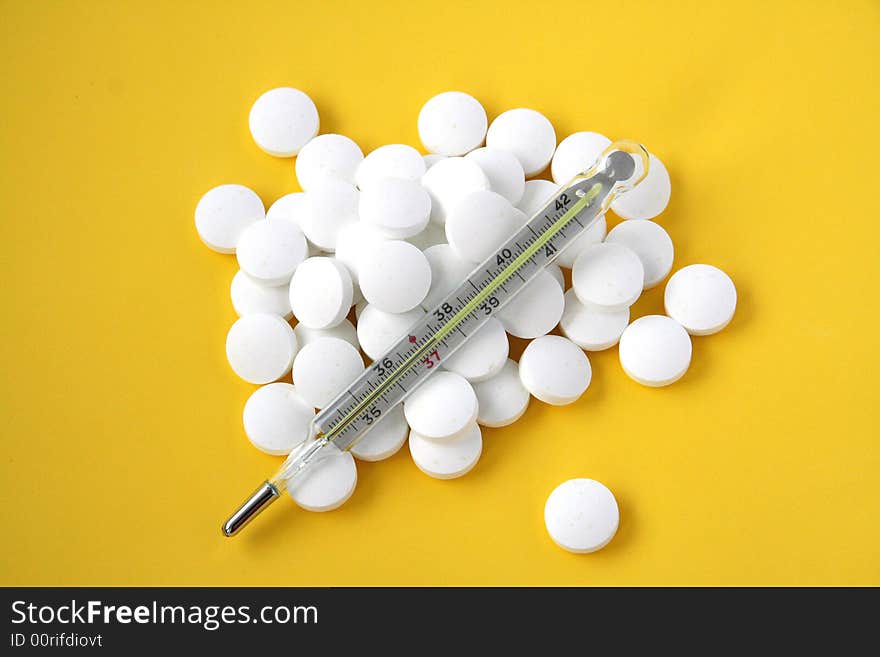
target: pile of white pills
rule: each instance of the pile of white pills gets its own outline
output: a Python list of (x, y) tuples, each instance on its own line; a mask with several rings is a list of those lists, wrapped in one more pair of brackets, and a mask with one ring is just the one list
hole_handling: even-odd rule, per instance
[[(429, 99), (418, 114), (417, 128), (426, 155), (408, 144), (387, 144), (366, 154), (345, 134), (319, 134), (319, 111), (304, 91), (280, 87), (258, 97), (249, 114), (250, 131), (258, 147), (274, 157), (295, 157), (295, 176), (303, 192), (290, 192), (267, 207), (255, 192), (239, 184), (223, 184), (205, 193), (195, 208), (195, 225), (202, 242), (219, 253), (235, 254), (240, 268), (231, 281), (230, 297), (238, 319), (228, 330), (225, 349), (231, 369), (247, 382), (258, 385), (242, 410), (247, 440), (266, 454), (284, 455), (311, 437), (311, 420), (413, 325), (435, 306), (570, 179), (591, 166), (612, 140), (596, 132), (576, 132), (559, 141), (551, 121), (535, 108), (512, 108), (490, 120), (480, 101), (466, 93), (451, 90)], [(483, 427), (506, 427), (524, 416), (531, 400), (552, 405), (571, 405), (588, 390), (593, 374), (588, 353), (618, 346), (621, 367), (635, 382), (654, 387), (669, 385), (687, 373), (692, 353), (691, 337), (716, 333), (732, 321), (737, 299), (733, 281), (720, 269), (699, 263), (679, 269), (666, 283), (664, 313), (633, 318), (631, 307), (644, 290), (661, 284), (673, 269), (673, 241), (656, 219), (669, 203), (671, 186), (667, 168), (653, 154), (644, 182), (612, 203), (613, 216), (601, 217), (441, 366), (440, 370), (383, 418), (349, 452), (328, 459), (290, 487), (291, 497), (304, 509), (323, 512), (340, 507), (353, 493), (357, 483), (356, 459), (375, 462), (396, 455), (406, 442), (415, 467), (435, 479), (456, 479), (476, 468), (482, 452)], [(599, 482), (581, 477), (557, 485), (545, 503), (545, 525), (554, 543), (571, 552), (593, 552), (608, 543), (617, 530), (620, 515), (613, 494)], [(529, 341), (518, 361), (510, 359), (510, 337)], [(547, 170), (552, 180), (533, 178)]]

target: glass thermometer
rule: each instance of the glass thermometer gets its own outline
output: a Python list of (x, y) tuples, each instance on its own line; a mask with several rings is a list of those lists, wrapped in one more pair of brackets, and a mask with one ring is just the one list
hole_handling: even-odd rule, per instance
[(295, 480), (306, 475), (314, 464), (333, 454), (350, 449), (388, 412), (439, 369), (440, 365), (567, 246), (606, 212), (613, 200), (642, 181), (648, 172), (649, 157), (644, 147), (632, 141), (618, 141), (609, 146), (590, 169), (576, 176), (564, 186), (519, 230), (418, 322), (313, 419), (310, 429), (311, 438), (293, 450), (277, 472), (254, 492), (222, 526), (224, 535), (233, 536), (280, 495)]

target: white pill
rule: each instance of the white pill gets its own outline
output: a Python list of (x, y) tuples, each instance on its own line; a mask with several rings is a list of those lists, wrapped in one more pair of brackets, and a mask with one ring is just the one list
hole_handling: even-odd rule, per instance
[(242, 316), (230, 327), (226, 341), (226, 352), (228, 361), (236, 374), (246, 381), (256, 384), (264, 384), (277, 380), (289, 372), (298, 348), (298, 344), (292, 328), (282, 317), (270, 314), (258, 313)]
[(361, 354), (348, 341), (331, 337), (323, 337), (312, 341), (301, 348), (293, 363), (292, 372), (292, 380), (300, 395), (310, 404), (319, 409), (325, 407), (349, 385), (365, 369)]
[(361, 315), (365, 308), (369, 305), (366, 299), (361, 298), (355, 305), (355, 318), (359, 323)]
[(445, 226), (448, 243), (460, 258), (475, 265), (484, 261), (503, 243), (513, 235), (520, 222), (516, 209), (502, 196), (492, 191), (480, 190), (469, 194), (460, 201), (448, 215)]
[(446, 243), (445, 227), (436, 223), (430, 222), (421, 232), (414, 236), (407, 238), (406, 240), (421, 250), (424, 251), (433, 246)]
[(557, 282), (562, 289), (565, 290), (565, 284), (564, 275), (559, 265), (552, 263), (547, 265), (546, 269), (553, 277)]
[(487, 176), (477, 164), (462, 157), (449, 157), (437, 163), (426, 172), (422, 179), (422, 184), (427, 190), (431, 197), (431, 221), (443, 225), (447, 216), (459, 201), (470, 193), (479, 190), (488, 190), (490, 186)]
[(592, 132), (577, 132), (563, 139), (556, 148), (551, 165), (552, 179), (559, 184), (563, 184), (592, 166), (604, 150), (612, 143), (610, 139), (598, 133)]
[(516, 156), (512, 152), (484, 147), (468, 153), (465, 158), (474, 162), (481, 168), (488, 178), (491, 190), (503, 196), (511, 203), (515, 205), (521, 200), (525, 187), (525, 176), (522, 166)]
[(339, 228), (337, 235), (335, 257), (347, 267), (354, 283), (359, 285), (359, 264), (362, 257), (376, 248), (388, 239), (377, 230), (364, 222), (356, 221), (347, 223)]
[(356, 328), (349, 320), (346, 319), (337, 325), (332, 327), (319, 329), (311, 328), (303, 324), (297, 324), (294, 328), (294, 332), (297, 338), (300, 348), (313, 341), (319, 338), (326, 337), (331, 337), (344, 340), (349, 343), (357, 349), (360, 349)]
[(509, 341), (504, 328), (500, 321), (495, 318), (489, 318), (485, 324), (481, 327), (453, 354), (446, 359), (443, 364), (444, 369), (459, 374), (472, 383), (483, 381), (492, 377), (500, 371), (507, 359), (509, 351)]
[(472, 384), (478, 400), (478, 411), (477, 422), (481, 425), (489, 427), (502, 427), (512, 424), (522, 416), (528, 407), (531, 395), (521, 382), (517, 362), (508, 359), (499, 372), (489, 379)]
[(446, 442), (436, 442), (420, 434), (414, 430), (410, 432), (409, 441), (410, 452), (414, 462), (421, 471), (430, 476), (439, 479), (453, 479), (467, 474), (478, 463), (482, 450), (482, 435), (479, 427), (476, 423), (472, 423), (453, 438)]
[(566, 338), (554, 335), (548, 335), (533, 339), (522, 353), (519, 363), (519, 374), (524, 387), (536, 398), (546, 403), (554, 405), (565, 405), (574, 402), (586, 391), (591, 381), (592, 372), (589, 360), (584, 352), (575, 344)]
[(618, 343), (621, 335), (629, 322), (630, 313), (629, 308), (614, 312), (605, 312), (591, 306), (586, 306), (579, 301), (573, 288), (565, 293), (565, 310), (560, 321), (560, 327), (562, 334), (583, 349), (591, 351), (598, 351), (610, 348)]
[(620, 244), (608, 243), (591, 244), (579, 254), (572, 267), (572, 285), (581, 303), (595, 306), (606, 312), (615, 312), (627, 308), (637, 300), (643, 289), (644, 269), (640, 259), (631, 249)]
[(299, 444), (310, 438), (310, 423), (316, 411), (297, 393), (295, 387), (288, 383), (278, 382), (262, 386), (252, 393), (245, 405), (243, 413), (243, 425), (247, 437), (256, 448), (271, 455), (287, 455)]
[(692, 351), (691, 340), (686, 330), (677, 322), (669, 317), (658, 315), (649, 315), (637, 319), (625, 329), (620, 339), (619, 350), (619, 358), (624, 371), (634, 380), (646, 386), (658, 387), (671, 384), (683, 376), (689, 367)]
[(376, 360), (385, 354), (394, 344), (398, 340), (403, 337), (412, 326), (423, 318), (425, 314), (420, 307), (401, 314), (388, 313), (371, 304), (367, 304), (361, 311), (357, 318), (357, 335), (362, 351), (372, 360)]
[(351, 277), (345, 266), (334, 258), (324, 257), (312, 257), (302, 262), (293, 275), (289, 289), (289, 298), (292, 311), (300, 323), (315, 329), (323, 329), (335, 326), (343, 321), (351, 308), (353, 293)]
[(433, 165), (442, 160), (447, 159), (447, 155), (431, 153), (426, 155), (422, 156), (426, 171), (432, 167)]
[(619, 522), (619, 511), (617, 503), (611, 491), (601, 483), (592, 479), (580, 478), (566, 481), (553, 490), (546, 502), (544, 511), (545, 525), (550, 537), (560, 547), (572, 553), (589, 553), (597, 551), (609, 543), (616, 533)]
[(644, 270), (644, 290), (655, 286), (667, 276), (671, 269), (674, 257), (674, 249), (672, 241), (667, 232), (658, 224), (649, 220), (642, 221), (626, 221), (622, 222), (609, 232), (606, 238), (606, 242), (623, 244), (637, 254), (642, 262)]
[(288, 292), (285, 286), (268, 286), (250, 277), (240, 269), (233, 278), (230, 287), (230, 293), (232, 304), (236, 312), (240, 316), (257, 313), (266, 313), (278, 315), (288, 319), (292, 316)]
[(613, 201), (611, 207), (615, 214), (624, 219), (635, 220), (653, 219), (663, 212), (669, 201), (671, 194), (671, 185), (668, 172), (662, 162), (654, 155), (649, 156), (649, 169), (647, 177), (632, 189), (621, 195)]
[(261, 200), (257, 194), (243, 185), (228, 184), (213, 188), (203, 195), (197, 204), (194, 215), (196, 228), (199, 236), (208, 247), (220, 253), (234, 253), (242, 231), (254, 221), (265, 218), (265, 209)]
[(692, 335), (710, 335), (723, 329), (731, 320), (735, 312), (737, 301), (737, 293), (734, 283), (725, 272), (713, 266), (702, 264), (695, 264), (682, 268), (671, 277), (665, 289), (664, 301), (667, 314), (678, 322)]
[(380, 244), (361, 258), (359, 262), (359, 287), (368, 302), (387, 312), (394, 313), (402, 313), (413, 309), (423, 301), (430, 287), (431, 277), (431, 269), (426, 257), (418, 248), (405, 241), (389, 240)]
[(266, 285), (284, 285), (288, 283), (297, 267), (307, 256), (308, 247), (303, 233), (295, 224), (285, 221), (267, 221), (254, 222), (243, 231), (239, 240), (236, 254), (240, 268), (254, 279)]
[(341, 506), (353, 495), (357, 482), (357, 469), (353, 456), (348, 452), (341, 452), (327, 457), (312, 466), (299, 477), (290, 482), (287, 489), (291, 497), (298, 506), (308, 511), (319, 512), (331, 511)]
[(487, 116), (483, 106), (473, 97), (463, 92), (451, 91), (434, 96), (421, 109), (418, 119), (418, 131), (421, 142), (429, 152), (447, 155), (462, 155), (480, 146), (486, 136), (487, 124)]
[(596, 220), (588, 229), (584, 230), (573, 240), (566, 246), (554, 261), (562, 267), (572, 268), (575, 261), (582, 251), (591, 245), (602, 242), (606, 238), (607, 224), (604, 214)]
[(431, 197), (418, 181), (395, 178), (385, 178), (374, 182), (360, 193), (359, 214), (361, 220), (377, 229), (381, 234), (394, 239), (402, 239), (418, 235), (427, 225), (430, 217)]
[(472, 264), (460, 258), (449, 244), (438, 244), (425, 249), (424, 254), (428, 261), (431, 269), (431, 285), (428, 293), (421, 305), (426, 310), (431, 310), (438, 304), (451, 292), (464, 281), (473, 268)]
[(356, 170), (364, 158), (361, 148), (350, 138), (336, 134), (325, 134), (316, 137), (307, 143), (301, 150), (296, 160), (295, 169), (297, 179), (302, 189), (308, 191), (328, 180), (338, 180), (354, 185)]
[(558, 323), (564, 311), (564, 293), (550, 272), (542, 270), (497, 314), (508, 333), (521, 338), (532, 339), (550, 332)]
[(300, 226), (301, 217), (305, 215), (309, 210), (309, 206), (306, 194), (302, 192), (295, 192), (283, 196), (274, 202), (266, 212), (266, 218), (270, 220), (285, 220)]
[(309, 241), (324, 251), (333, 252), (336, 248), (339, 233), (343, 226), (358, 221), (359, 192), (352, 184), (338, 180), (329, 179), (317, 184), (307, 195), (309, 208), (300, 218), (300, 227)]
[(504, 112), (494, 119), (489, 127), (486, 137), (486, 143), (488, 147), (512, 152), (520, 162), (527, 177), (533, 176), (545, 169), (552, 159), (556, 146), (556, 135), (553, 126), (545, 116), (533, 109), (519, 108)]
[(249, 119), (250, 131), (255, 142), (264, 152), (277, 157), (294, 157), (306, 143), (317, 135), (319, 128), (319, 116), (313, 101), (303, 92), (293, 88), (283, 87), (267, 91), (258, 98), (250, 110)]
[(524, 212), (529, 219), (542, 208), (554, 197), (560, 192), (560, 186), (552, 182), (540, 179), (533, 180), (526, 181), (522, 198), (516, 205), (517, 208)]
[(351, 452), (356, 458), (366, 461), (378, 461), (386, 459), (394, 455), (406, 441), (409, 431), (409, 427), (405, 419), (402, 405), (398, 405), (390, 410), (374, 424), (366, 434), (351, 448)]
[(434, 374), (409, 395), (404, 402), (404, 411), (408, 424), (416, 432), (427, 439), (442, 440), (451, 438), (476, 420), (478, 409), (477, 398), (470, 383), (460, 375), (445, 370)]
[(376, 182), (385, 178), (396, 178), (414, 181), (419, 181), (427, 169), (423, 156), (415, 149), (410, 146), (401, 144), (390, 144), (378, 148), (367, 155), (358, 167), (355, 177), (355, 182), (360, 189), (364, 190)]

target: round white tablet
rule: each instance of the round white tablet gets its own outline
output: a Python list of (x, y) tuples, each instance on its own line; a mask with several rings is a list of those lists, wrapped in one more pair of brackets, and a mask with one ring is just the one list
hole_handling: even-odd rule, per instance
[(431, 277), (430, 265), (422, 252), (416, 247), (406, 241), (390, 240), (382, 243), (361, 257), (359, 263), (359, 287), (368, 302), (387, 312), (400, 313), (413, 309), (423, 301), (430, 287)]
[(607, 312), (615, 312), (627, 308), (637, 300), (643, 289), (644, 269), (640, 259), (631, 249), (620, 244), (606, 243), (592, 244), (582, 251), (575, 261), (572, 270), (572, 285), (581, 303), (592, 305)]
[(458, 374), (446, 371), (441, 371), (434, 374), (409, 395), (404, 402), (404, 411), (408, 424), (416, 432), (427, 439), (442, 440), (451, 438), (476, 420), (478, 408), (477, 398), (470, 383)]
[(433, 246), (446, 243), (445, 227), (436, 223), (429, 223), (421, 232), (414, 236), (407, 238), (406, 240), (421, 250), (424, 251)]
[(502, 427), (512, 424), (524, 414), (528, 407), (530, 394), (521, 382), (517, 362), (508, 359), (499, 372), (489, 379), (473, 384), (474, 390), (478, 400), (478, 411), (477, 422), (481, 425), (489, 427)]
[(522, 198), (516, 205), (529, 219), (561, 190), (560, 186), (552, 182), (540, 179), (526, 181)]
[(302, 189), (307, 191), (328, 180), (338, 180), (354, 185), (356, 171), (364, 157), (360, 147), (350, 138), (337, 134), (325, 134), (316, 137), (307, 143), (298, 154), (295, 165), (296, 177)]
[(253, 279), (240, 269), (231, 280), (230, 295), (234, 309), (239, 316), (256, 313), (263, 313), (276, 314), (289, 320), (292, 315), (288, 292), (285, 286), (268, 286)]
[(560, 321), (560, 329), (565, 336), (581, 348), (591, 351), (598, 351), (610, 348), (618, 343), (621, 335), (629, 322), (630, 313), (629, 308), (614, 312), (605, 312), (591, 306), (585, 306), (578, 299), (573, 289), (565, 292), (565, 310)]
[(360, 349), (356, 328), (349, 320), (346, 319), (337, 325), (332, 327), (319, 329), (311, 328), (303, 324), (297, 324), (294, 328), (294, 332), (297, 338), (300, 348), (316, 339), (324, 337), (331, 337), (344, 340), (349, 343), (357, 349)]
[(323, 337), (312, 341), (300, 349), (293, 363), (292, 372), (293, 383), (302, 397), (311, 405), (320, 409), (327, 405), (349, 385), (365, 369), (361, 354), (349, 343), (339, 338)]
[(710, 335), (723, 329), (731, 320), (735, 312), (737, 301), (737, 293), (734, 283), (726, 273), (712, 265), (696, 264), (682, 268), (671, 277), (665, 289), (664, 301), (667, 314), (678, 322), (692, 335)]
[(522, 166), (516, 156), (512, 152), (483, 147), (469, 153), (464, 158), (475, 162), (483, 171), (489, 180), (491, 190), (501, 195), (514, 205), (520, 201), (523, 195), (525, 186), (525, 176)]
[(308, 204), (307, 210), (300, 218), (300, 227), (308, 240), (323, 250), (331, 252), (335, 251), (339, 233), (343, 226), (358, 221), (359, 192), (352, 184), (338, 180), (327, 179), (318, 184), (307, 194)]
[(394, 455), (406, 441), (409, 431), (409, 427), (405, 419), (402, 405), (397, 405), (380, 418), (360, 440), (351, 448), (351, 452), (356, 458), (366, 461), (378, 461), (386, 459)]
[(432, 167), (433, 165), (442, 160), (447, 158), (448, 156), (441, 154), (430, 153), (426, 155), (422, 156), (426, 171)]
[(673, 263), (674, 251), (673, 243), (667, 232), (658, 224), (652, 221), (626, 221), (622, 222), (609, 232), (606, 238), (606, 242), (623, 244), (628, 247), (639, 256), (644, 268), (644, 290), (655, 286), (667, 276), (671, 269)]
[(575, 261), (582, 251), (591, 245), (602, 242), (606, 236), (607, 226), (606, 217), (603, 215), (596, 219), (594, 223), (584, 230), (562, 250), (554, 262), (563, 267), (571, 269)]
[(492, 254), (494, 250), (510, 238), (518, 227), (519, 221), (516, 210), (503, 196), (489, 190), (483, 190), (470, 193), (459, 201), (447, 216), (445, 227), (448, 243), (460, 258), (475, 265), (481, 263)]
[(402, 239), (419, 234), (428, 224), (431, 207), (431, 197), (418, 181), (395, 178), (384, 178), (374, 182), (360, 194), (359, 215), (361, 220), (377, 229), (381, 234), (394, 239)]
[(436, 442), (420, 434), (414, 430), (410, 432), (409, 441), (410, 452), (414, 462), (421, 471), (430, 476), (439, 479), (453, 479), (467, 474), (478, 463), (482, 450), (482, 435), (479, 426), (475, 423), (471, 423), (458, 435), (446, 442)]
[(550, 273), (557, 282), (562, 289), (565, 290), (565, 282), (564, 275), (559, 265), (554, 262), (546, 266), (546, 270)]
[(240, 268), (254, 279), (266, 285), (284, 285), (288, 283), (299, 264), (306, 258), (308, 247), (303, 233), (295, 224), (285, 221), (267, 221), (254, 222), (243, 231), (238, 243), (236, 254)]
[(301, 217), (308, 212), (309, 205), (308, 204), (306, 194), (302, 192), (295, 192), (283, 196), (274, 202), (266, 212), (266, 218), (270, 220), (277, 220), (282, 219), (293, 223), (299, 227)]
[(504, 112), (494, 119), (489, 127), (486, 137), (486, 143), (488, 147), (512, 152), (520, 162), (528, 178), (541, 172), (551, 162), (556, 146), (556, 133), (550, 121), (542, 114), (532, 109), (518, 108)]
[(286, 455), (301, 443), (310, 438), (310, 423), (315, 414), (314, 409), (300, 397), (293, 385), (281, 381), (263, 386), (252, 393), (245, 405), (243, 412), (243, 425), (247, 437), (256, 448), (271, 455)]
[(315, 257), (304, 260), (296, 270), (290, 282), (289, 297), (291, 308), (300, 323), (314, 329), (323, 329), (338, 325), (344, 320), (351, 307), (353, 294), (351, 277), (345, 266), (334, 258), (324, 257)]
[(487, 115), (481, 104), (473, 97), (463, 92), (452, 91), (439, 94), (431, 98), (421, 109), (418, 119), (418, 131), (421, 142), (429, 152), (447, 155), (462, 155), (480, 146), (486, 136), (487, 124)]
[(577, 132), (563, 139), (556, 148), (551, 165), (552, 179), (559, 184), (563, 184), (592, 166), (604, 150), (612, 143), (610, 139), (598, 133), (592, 132)]
[(244, 186), (235, 184), (228, 184), (213, 188), (203, 195), (197, 204), (194, 215), (196, 228), (199, 236), (208, 247), (220, 253), (234, 253), (242, 231), (254, 221), (265, 218), (265, 211), (262, 201), (256, 193)]
[(499, 312), (497, 316), (504, 326), (507, 332), (517, 337), (528, 339), (535, 338), (550, 332), (558, 323), (564, 311), (564, 293), (550, 272), (542, 270), (511, 300)]
[(612, 202), (611, 207), (615, 214), (624, 219), (637, 220), (653, 219), (663, 212), (669, 201), (671, 193), (671, 185), (668, 172), (662, 162), (655, 155), (650, 155), (648, 176), (634, 188), (621, 195)]
[(256, 384), (265, 384), (276, 380), (285, 375), (289, 370), (299, 347), (291, 326), (280, 316), (261, 313), (242, 316), (229, 328), (226, 341), (226, 352), (228, 361), (236, 374), (246, 381)]
[(388, 313), (371, 304), (367, 304), (360, 313), (357, 324), (357, 336), (362, 350), (372, 360), (376, 360), (386, 353), (414, 324), (423, 318), (425, 314), (420, 307), (401, 314)]
[(377, 230), (364, 222), (355, 221), (347, 223), (339, 228), (337, 235), (335, 257), (347, 267), (354, 283), (359, 285), (359, 263), (364, 254), (371, 252), (387, 239)]
[(432, 246), (425, 250), (424, 254), (428, 261), (431, 269), (431, 285), (428, 293), (421, 305), (426, 310), (431, 310), (459, 285), (463, 282), (473, 268), (473, 264), (469, 263), (458, 256), (450, 245), (445, 243)]
[(554, 405), (565, 405), (576, 401), (587, 389), (591, 381), (592, 372), (589, 360), (584, 352), (575, 344), (566, 338), (554, 335), (548, 335), (533, 339), (522, 353), (519, 363), (519, 374), (524, 387), (536, 398), (546, 403)]
[(288, 484), (288, 493), (298, 506), (308, 511), (319, 512), (331, 511), (341, 506), (353, 495), (357, 482), (357, 469), (353, 456), (348, 452), (341, 452), (326, 457)]
[(250, 131), (256, 144), (265, 152), (276, 157), (294, 157), (306, 143), (317, 135), (319, 128), (319, 116), (313, 101), (303, 92), (293, 88), (283, 87), (267, 91), (258, 98), (250, 110), (249, 119)]
[(422, 184), (427, 190), (431, 197), (431, 221), (444, 225), (447, 216), (459, 201), (473, 191), (488, 190), (490, 185), (487, 176), (478, 165), (473, 162), (461, 157), (449, 157), (437, 163), (426, 172), (422, 179)]
[(553, 490), (546, 502), (544, 511), (545, 525), (550, 537), (560, 547), (572, 553), (588, 553), (597, 551), (609, 543), (616, 533), (619, 522), (619, 511), (617, 503), (611, 491), (601, 483), (592, 479), (580, 478), (566, 481)]
[(658, 387), (668, 385), (679, 379), (688, 369), (692, 353), (691, 340), (686, 330), (676, 321), (668, 317), (660, 315), (649, 315), (637, 319), (625, 329), (620, 339), (619, 350), (619, 358), (624, 371), (634, 380), (646, 386)]
[(485, 324), (481, 327), (458, 349), (443, 362), (444, 369), (459, 374), (472, 383), (487, 380), (500, 371), (507, 359), (509, 351), (509, 342), (504, 327), (498, 319), (490, 317)]
[(358, 167), (355, 177), (355, 182), (360, 189), (364, 190), (376, 182), (385, 178), (395, 178), (415, 181), (419, 181), (427, 169), (422, 155), (415, 149), (410, 146), (401, 144), (390, 144), (378, 148), (367, 155)]

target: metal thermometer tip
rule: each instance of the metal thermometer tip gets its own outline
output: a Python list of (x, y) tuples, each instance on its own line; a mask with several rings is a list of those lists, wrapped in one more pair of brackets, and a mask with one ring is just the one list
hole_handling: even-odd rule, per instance
[(235, 535), (260, 513), (280, 496), (279, 490), (267, 480), (257, 488), (253, 493), (222, 526), (223, 536), (230, 537)]

